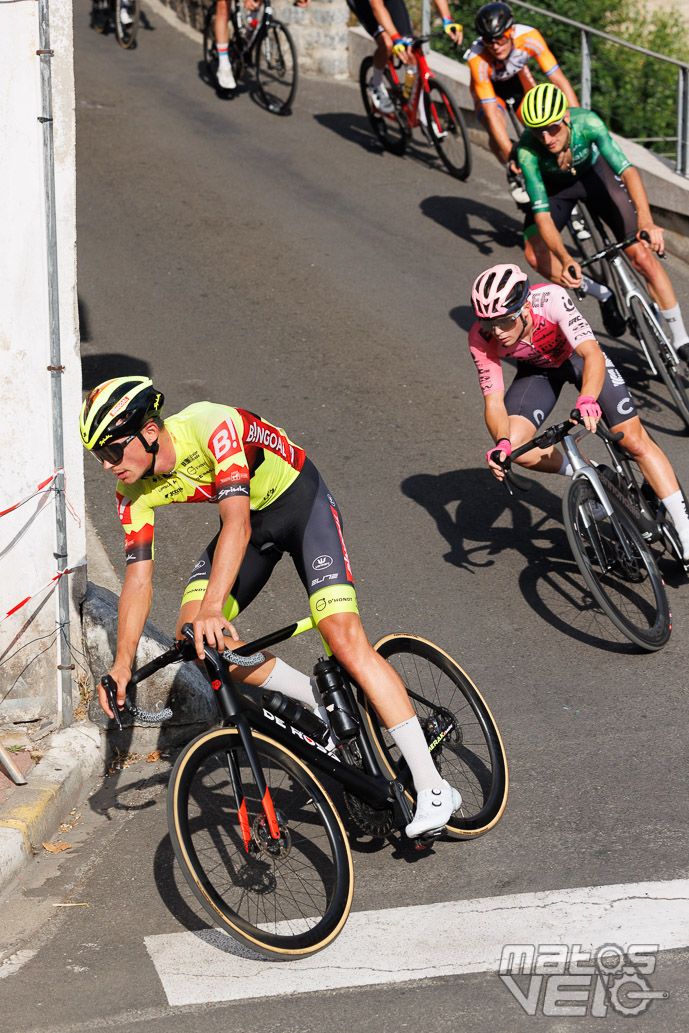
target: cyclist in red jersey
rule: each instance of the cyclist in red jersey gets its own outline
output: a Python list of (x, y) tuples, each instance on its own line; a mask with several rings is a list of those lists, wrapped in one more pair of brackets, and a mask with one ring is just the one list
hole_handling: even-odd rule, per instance
[[(164, 505), (194, 502), (217, 504), (221, 526), (194, 567), (184, 593), (177, 628), (192, 622), (198, 658), (204, 658), (204, 643), (221, 650), (240, 639), (231, 622), (260, 592), (284, 552), (289, 552), (309, 596), (313, 621), (334, 655), (368, 696), (409, 766), (418, 796), (414, 819), (405, 829), (410, 839), (444, 826), (461, 804), (461, 795), (442, 778), (432, 759), (423, 731), (398, 674), (369, 644), (359, 617), (351, 566), (343, 536), (340, 510), (312, 462), (284, 431), (247, 410), (206, 402), (196, 403), (162, 421), (163, 396), (148, 378), (128, 376), (105, 382), (89, 393), (81, 409), (80, 428), (83, 444), (117, 479), (118, 514), (125, 530), (127, 567), (119, 605), (116, 657), (110, 674), (117, 684), (117, 703), (123, 705), (138, 644), (151, 606), (155, 509)], [(265, 661), (250, 668), (233, 668), (232, 678), (284, 693), (318, 711), (323, 701), (310, 678), (267, 653)], [(99, 686), (100, 706), (111, 716), (104, 688)]]
[[(484, 397), (486, 424), (494, 442), (485, 457), (496, 479), (503, 480), (505, 470), (491, 458), (497, 445), (502, 461), (515, 449), (531, 440), (547, 418), (566, 383), (575, 385), (580, 393), (576, 403), (587, 429), (594, 433), (602, 415), (613, 433), (623, 431), (623, 448), (636, 460), (642, 473), (670, 514), (682, 543), (685, 562), (689, 560), (689, 521), (684, 498), (669, 460), (643, 428), (625, 381), (599, 346), (590, 327), (563, 287), (548, 283), (530, 287), (526, 274), (517, 265), (500, 264), (482, 272), (473, 284), (471, 304), (478, 319), (469, 332), (469, 343)], [(546, 449), (535, 449), (518, 458), (517, 463), (544, 473), (573, 475), (568, 459), (553, 445)], [(517, 374), (506, 392), (501, 367), (503, 357), (517, 360)]]
[(470, 87), (478, 120), (484, 124), (489, 136), (490, 149), (507, 169), (510, 192), (518, 205), (528, 204), (529, 199), (524, 188), (515, 177), (517, 167), (513, 160), (514, 156), (513, 144), (508, 133), (506, 109), (507, 102), (511, 102), (515, 113), (519, 117), (524, 94), (536, 85), (527, 63), (534, 58), (548, 79), (563, 90), (571, 106), (576, 107), (579, 103), (575, 92), (541, 34), (535, 27), (515, 23), (513, 11), (507, 3), (491, 2), (480, 8), (476, 15), (475, 24), (478, 37), (464, 55), (471, 73)]

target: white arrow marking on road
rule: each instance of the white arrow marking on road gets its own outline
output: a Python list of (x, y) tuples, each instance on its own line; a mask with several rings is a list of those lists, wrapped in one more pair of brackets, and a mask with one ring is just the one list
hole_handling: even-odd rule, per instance
[(576, 944), (589, 951), (611, 942), (625, 949), (632, 944), (652, 944), (663, 950), (689, 946), (689, 880), (674, 880), (551, 891), (352, 913), (335, 943), (313, 957), (282, 964), (260, 959), (219, 929), (145, 937), (145, 944), (157, 971), (170, 1005), (176, 1006), (328, 990), (345, 987), (393, 983), (458, 974), (498, 971), (503, 947), (507, 944)]

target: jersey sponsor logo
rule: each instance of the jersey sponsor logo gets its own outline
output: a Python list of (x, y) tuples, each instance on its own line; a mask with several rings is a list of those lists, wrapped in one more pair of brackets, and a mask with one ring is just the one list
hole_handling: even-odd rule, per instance
[(120, 495), (116, 495), (118, 506), (118, 516), (122, 524), (131, 524), (131, 500), (127, 499)]
[(627, 396), (619, 402), (618, 401), (617, 407), (617, 411), (622, 415), (628, 415), (632, 414), (634, 410), (634, 406), (630, 396)]
[(250, 426), (246, 440), (246, 444), (255, 444), (279, 455), (292, 466), (294, 462), (294, 455), (293, 450), (290, 446), (290, 454), (289, 459), (287, 453), (287, 441), (272, 427), (263, 425), (253, 422)]
[(334, 573), (330, 574), (325, 574), (321, 577), (312, 579), (310, 585), (311, 589), (317, 585), (322, 584), (329, 581), (337, 580), (339, 576), (338, 573)]
[(228, 454), (232, 454), (240, 450), (239, 440), (232, 421), (226, 420), (216, 428), (209, 440), (208, 446), (215, 458), (217, 462), (221, 462)]
[(351, 596), (346, 596), (342, 597), (334, 597), (322, 598), (317, 601), (315, 607), (319, 611), (323, 611), (326, 607), (341, 603), (351, 604), (353, 600)]
[(229, 496), (236, 495), (241, 495), (248, 496), (249, 492), (248, 485), (242, 484), (238, 485), (225, 485), (219, 488), (217, 494), (217, 502), (221, 501)]
[(332, 557), (326, 554), (324, 554), (314, 559), (312, 563), (312, 569), (315, 571), (320, 571), (329, 568), (333, 563)]

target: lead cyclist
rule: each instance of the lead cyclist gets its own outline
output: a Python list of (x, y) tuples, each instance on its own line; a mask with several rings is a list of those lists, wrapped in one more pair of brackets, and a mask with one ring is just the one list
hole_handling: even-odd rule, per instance
[[(185, 623), (192, 622), (198, 658), (204, 658), (204, 643), (221, 650), (241, 640), (231, 621), (260, 593), (284, 552), (288, 552), (307, 591), (315, 624), (336, 658), (367, 695), (409, 766), (417, 794), (416, 814), (405, 830), (410, 839), (443, 827), (461, 804), (461, 796), (437, 771), (425, 737), (404, 686), (396, 671), (370, 646), (360, 620), (351, 566), (343, 536), (341, 513), (314, 464), (283, 430), (247, 410), (206, 401), (191, 405), (162, 421), (163, 396), (146, 377), (123, 376), (103, 383), (91, 391), (81, 407), (80, 430), (83, 444), (116, 479), (118, 514), (125, 530), (126, 572), (119, 605), (116, 655), (110, 674), (117, 685), (117, 705), (122, 708), (137, 648), (152, 602), (155, 509), (170, 504), (202, 502), (217, 505), (221, 526), (193, 568), (183, 596), (177, 627), (178, 638)], [(318, 712), (323, 702), (313, 680), (268, 653), (264, 662), (248, 668), (232, 668), (232, 678), (283, 693)], [(113, 718), (103, 685), (99, 686), (100, 707)]]

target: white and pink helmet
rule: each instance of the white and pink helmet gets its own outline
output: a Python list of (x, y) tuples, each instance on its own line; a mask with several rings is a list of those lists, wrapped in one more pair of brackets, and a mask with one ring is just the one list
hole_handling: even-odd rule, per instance
[(472, 306), (478, 319), (495, 319), (520, 311), (528, 297), (530, 288), (527, 276), (516, 264), (498, 264), (481, 273), (474, 282), (472, 290)]

